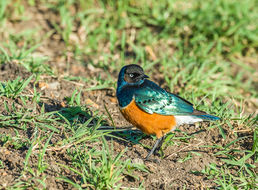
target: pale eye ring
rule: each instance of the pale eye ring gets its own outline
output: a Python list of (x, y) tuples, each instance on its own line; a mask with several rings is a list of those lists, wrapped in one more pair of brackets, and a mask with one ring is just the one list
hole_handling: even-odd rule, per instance
[(129, 73), (129, 77), (132, 78), (134, 77), (134, 74), (131, 73), (130, 75)]

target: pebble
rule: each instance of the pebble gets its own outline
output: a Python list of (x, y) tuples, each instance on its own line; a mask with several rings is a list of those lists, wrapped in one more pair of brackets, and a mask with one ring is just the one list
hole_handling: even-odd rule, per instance
[(134, 158), (132, 161), (132, 163), (137, 164), (144, 164), (144, 161), (140, 158)]

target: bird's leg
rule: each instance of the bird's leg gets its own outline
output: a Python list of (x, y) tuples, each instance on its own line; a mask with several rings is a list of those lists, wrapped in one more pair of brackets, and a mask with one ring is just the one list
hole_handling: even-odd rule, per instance
[(165, 138), (165, 136), (162, 137), (158, 139), (157, 140), (154, 145), (150, 152), (148, 154), (146, 158), (144, 159), (147, 160), (148, 160), (151, 155), (157, 150), (161, 148), (159, 147), (161, 147), (163, 142)]

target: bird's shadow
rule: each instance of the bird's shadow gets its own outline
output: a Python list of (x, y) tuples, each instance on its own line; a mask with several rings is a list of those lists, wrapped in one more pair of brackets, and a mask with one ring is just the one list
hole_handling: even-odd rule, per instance
[(93, 113), (88, 107), (76, 106), (72, 106), (62, 107), (61, 103), (57, 101), (51, 101), (47, 103), (40, 102), (39, 105), (41, 108), (43, 105), (45, 112), (52, 112), (61, 122), (65, 123), (69, 122), (75, 131), (79, 125), (87, 124), (83, 127), (87, 127), (90, 130), (96, 130), (104, 132), (104, 136), (107, 141), (115, 141), (126, 146), (130, 146), (134, 144), (141, 144), (140, 141), (141, 139), (148, 138), (148, 136), (144, 134), (140, 131), (136, 129), (134, 129), (130, 126), (121, 127), (117, 127), (109, 125), (108, 121), (104, 119), (96, 113)]

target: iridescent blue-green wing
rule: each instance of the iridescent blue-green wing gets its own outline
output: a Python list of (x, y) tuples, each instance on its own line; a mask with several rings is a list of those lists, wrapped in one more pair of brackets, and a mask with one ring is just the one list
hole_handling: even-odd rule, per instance
[(164, 115), (190, 115), (192, 114), (194, 110), (192, 104), (173, 94), (167, 92), (151, 81), (147, 80), (146, 80), (140, 88), (135, 89), (134, 96), (136, 103), (140, 108), (146, 112), (151, 114), (156, 113)]

